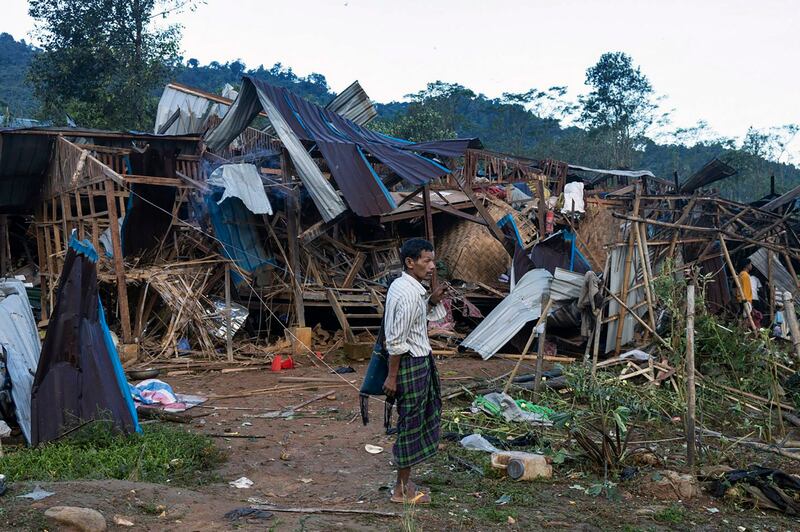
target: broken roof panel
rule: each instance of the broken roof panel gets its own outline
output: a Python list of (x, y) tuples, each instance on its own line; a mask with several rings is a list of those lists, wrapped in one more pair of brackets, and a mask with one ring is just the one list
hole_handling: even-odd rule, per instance
[(765, 205), (760, 208), (763, 210), (770, 211), (772, 212), (785, 205), (796, 200), (800, 195), (800, 185), (791, 190), (776, 198), (771, 201)]
[(31, 442), (31, 392), (34, 374), (38, 365), (41, 348), (38, 331), (26, 290), (22, 282), (17, 280), (0, 280), (0, 351), (5, 350), (5, 360), (12, 384), (11, 391), (16, 410), (16, 418), (27, 442)]
[[(169, 83), (164, 89), (160, 98), (156, 115), (154, 133), (169, 134), (173, 135), (184, 134), (200, 133), (204, 130), (206, 121), (209, 115), (213, 113), (221, 117), (228, 110), (228, 105), (216, 102), (201, 94), (188, 92), (179, 87)], [(177, 118), (173, 117), (177, 112)]]
[(244, 130), (256, 115), (263, 109), (267, 115), (278, 136), (286, 148), (298, 173), (324, 220), (331, 221), (346, 210), (344, 203), (335, 190), (327, 180), (309, 154), (287, 119), (296, 121), (296, 117), (283, 115), (273, 100), (252, 82), (245, 82), (250, 78), (245, 78), (240, 94), (222, 121), (207, 138), (207, 143), (214, 149), (222, 149)]
[(366, 125), (376, 117), (378, 113), (368, 96), (357, 80), (336, 96), (326, 107), (326, 109), (345, 117), (360, 125)]
[[(379, 160), (408, 182), (419, 185), (449, 173), (449, 169), (413, 151), (436, 153), (437, 148), (452, 154), (458, 145), (450, 143), (426, 143), (424, 148), (416, 149), (412, 143), (371, 131), (333, 112), (306, 101), (287, 90), (250, 77), (244, 77), (242, 92), (234, 105), (218, 127), (207, 136), (206, 142), (212, 150), (220, 150), (229, 144), (259, 111), (256, 101), (260, 101), (265, 108), (268, 101), (292, 133), (301, 141), (316, 144), (331, 170), (332, 175), (353, 211), (359, 216), (376, 216), (393, 210), (396, 206), (384, 183), (367, 159), (368, 155)], [(462, 141), (461, 145), (468, 145), (470, 141)]]
[(518, 333), (527, 323), (540, 317), (542, 309), (541, 305), (542, 295), (549, 293), (552, 276), (549, 272), (543, 269), (536, 269), (526, 273), (509, 294), (466, 338), (461, 345), (479, 353), (485, 361), (496, 353)]
[(771, 275), (772, 283), (782, 292), (789, 292), (797, 296), (798, 288), (791, 275), (774, 252), (772, 255), (772, 271), (770, 271), (768, 258), (770, 254), (764, 248), (760, 248), (747, 258), (759, 272), (765, 277), (769, 279)]
[(684, 182), (680, 187), (680, 192), (688, 193), (713, 183), (720, 180), (731, 176), (737, 173), (737, 170), (716, 158), (707, 163)]
[(263, 182), (254, 164), (225, 164), (214, 170), (208, 180), (208, 184), (224, 188), (224, 192), (218, 204), (229, 198), (239, 198), (250, 212), (257, 214), (273, 214), (272, 208), (264, 189)]

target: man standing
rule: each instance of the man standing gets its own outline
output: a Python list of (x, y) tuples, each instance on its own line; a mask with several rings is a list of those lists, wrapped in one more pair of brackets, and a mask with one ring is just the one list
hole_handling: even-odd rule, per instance
[(431, 243), (423, 239), (412, 239), (405, 242), (400, 251), (403, 270), (402, 276), (392, 283), (387, 293), (384, 320), (385, 349), (390, 354), (388, 375), (384, 384), (384, 391), (388, 397), (395, 397), (399, 417), (397, 438), (393, 450), (394, 460), (398, 470), (397, 479), (391, 500), (400, 503), (428, 504), (431, 496), (420, 491), (410, 479), (411, 467), (433, 456), (438, 448), (440, 428), (441, 404), (439, 381), (427, 333), (427, 322), (443, 319), (447, 312), (441, 302), (445, 290), (443, 285), (437, 286), (429, 296), (422, 282), (432, 280), (436, 268), (434, 250)]

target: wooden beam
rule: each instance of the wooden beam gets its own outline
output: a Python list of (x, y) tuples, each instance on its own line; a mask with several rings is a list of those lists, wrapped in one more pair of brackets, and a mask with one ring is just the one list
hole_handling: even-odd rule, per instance
[(106, 180), (104, 184), (106, 195), (113, 252), (113, 258), (114, 268), (117, 284), (119, 310), (123, 339), (123, 343), (128, 344), (132, 343), (132, 336), (127, 289), (118, 219), (116, 199), (114, 192), (114, 182), (110, 180)]
[(126, 183), (133, 184), (142, 184), (163, 186), (182, 187), (188, 186), (180, 179), (163, 177), (149, 176), (127, 174), (123, 176)]
[[(300, 232), (300, 212), (297, 191), (293, 189), (287, 197), (286, 208), (288, 250), (291, 272), (295, 279), (293, 284), (294, 294), (294, 304), (297, 322), (298, 327), (305, 327), (305, 314), (304, 303), (300, 286), (300, 270), (299, 245), (298, 236)], [(287, 150), (283, 149), (281, 153), (281, 167), (283, 175), (283, 182), (288, 186), (291, 181), (291, 161), (289, 156)]]
[(346, 343), (355, 343), (356, 339), (351, 330), (350, 325), (344, 312), (332, 289), (326, 289), (326, 294), (328, 301), (332, 308), (342, 328)]
[(460, 189), (470, 200), (486, 223), (491, 234), (505, 247), (505, 236), (491, 216), (486, 208), (481, 201), (477, 199), (475, 195), (469, 187), (464, 185), (457, 177), (453, 177)]
[(521, 363), (527, 354), (536, 335), (536, 332), (540, 324), (547, 319), (551, 302), (548, 297), (545, 304), (544, 295), (543, 300), (542, 311), (539, 318), (533, 328), (524, 348), (513, 369), (503, 390), (503, 394), (507, 393), (517, 373)]
[(800, 328), (796, 315), (793, 297), (791, 292), (783, 292), (782, 299), (784, 304), (784, 308), (786, 312), (786, 316), (790, 329), (792, 343), (795, 356), (800, 360)]
[[(743, 289), (741, 284), (735, 267), (731, 259), (724, 237), (720, 232), (719, 237), (720, 245), (726, 262), (738, 292), (740, 303), (745, 301)], [(757, 329), (751, 315), (748, 313), (747, 319), (753, 331), (757, 331)]]
[(431, 208), (435, 210), (450, 214), (459, 218), (475, 223), (482, 225), (487, 226), (487, 224), (485, 220), (481, 218), (461, 211), (448, 205), (439, 204), (435, 202), (431, 202)]
[[(621, 348), (621, 342), (625, 320), (625, 313), (627, 309), (627, 301), (633, 258), (635, 240), (636, 227), (635, 223), (628, 223), (628, 244), (626, 252), (623, 277), (622, 292), (621, 300), (626, 304), (620, 307), (619, 314), (619, 318), (617, 325), (615, 344), (615, 354), (619, 355)], [(632, 211), (634, 216), (638, 216), (641, 190), (637, 183), (636, 194)]]
[(366, 259), (366, 254), (360, 251), (356, 256), (352, 265), (346, 276), (341, 288), (351, 288), (354, 281), (357, 275), (360, 271)]
[(536, 179), (536, 194), (538, 199), (537, 218), (539, 226), (539, 239), (543, 240), (546, 233), (545, 228), (545, 219), (547, 210), (543, 183), (540, 179)]
[(694, 337), (695, 299), (695, 285), (690, 283), (687, 288), (686, 355), (687, 391), (686, 441), (687, 443), (687, 466), (693, 469), (695, 462), (696, 445), (695, 428), (695, 412), (696, 400), (695, 377)]
[(226, 330), (226, 349), (228, 362), (234, 362), (233, 351), (232, 316), (231, 293), (231, 279), (230, 262), (226, 262), (225, 265), (224, 275), (225, 291), (225, 300), (226, 308), (225, 312)]
[(533, 391), (535, 400), (540, 390), (543, 370), (544, 352), (546, 345), (546, 333), (547, 311), (549, 311), (550, 303), (550, 298), (548, 294), (543, 294), (542, 299), (543, 319), (540, 318), (541, 326), (543, 329), (539, 335), (537, 349), (537, 354), (535, 368), (535, 378)]
[[(686, 205), (683, 210), (681, 214), (674, 223), (681, 224), (687, 219), (694, 207), (697, 201), (697, 197), (693, 196)], [(675, 230), (671, 239), (667, 253), (666, 257), (672, 257), (674, 253), (677, 242), (679, 235), (679, 230)]]

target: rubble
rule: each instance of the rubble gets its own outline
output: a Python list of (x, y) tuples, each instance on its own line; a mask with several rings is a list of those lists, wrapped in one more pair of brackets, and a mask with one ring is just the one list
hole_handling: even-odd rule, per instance
[[(659, 406), (658, 415), (683, 429), (687, 443), (699, 436), (724, 437), (695, 423), (694, 410), (684, 411), (696, 384), (683, 356), (695, 345), (687, 337), (687, 284), (698, 288), (698, 325), (731, 333), (750, 328), (740, 339), (765, 348), (756, 365), (772, 365), (771, 388), (757, 390), (701, 373), (702, 363), (725, 351), (721, 340), (712, 346), (721, 353), (697, 352), (696, 388), (756, 415), (790, 421), (798, 407), (782, 387), (798, 362), (800, 335), (793, 304), (800, 291), (800, 222), (794, 210), (797, 189), (763, 204), (730, 202), (709, 187), (735, 170), (715, 160), (681, 183), (657, 177), (648, 171), (595, 169), (549, 159), (535, 160), (485, 150), (477, 138), (409, 143), (364, 128), (376, 112), (357, 83), (326, 107), (315, 106), (280, 88), (246, 77), (239, 94), (230, 99), (174, 84), (165, 88), (153, 134), (72, 129), (0, 130), (0, 167), (22, 167), (7, 146), (32, 155), (27, 177), (40, 184), (40, 193), (15, 205), (35, 247), (26, 253), (0, 246), (2, 273), (23, 277), (0, 281), (0, 313), (21, 304), (26, 318), (11, 328), (0, 322), (0, 344), (14, 394), (31, 385), (20, 368), (35, 372), (40, 349), (36, 324), (50, 335), (59, 331), (61, 286), (71, 274), (73, 241), (95, 250), (96, 286), (89, 295), (120, 342), (113, 350), (128, 369), (148, 368), (167, 378), (193, 372), (275, 371), (282, 385), (208, 396), (209, 401), (359, 385), (343, 375), (342, 360), (363, 361), (370, 356), (383, 317), (386, 286), (400, 270), (398, 247), (405, 238), (422, 235), (435, 243), (438, 269), (434, 283), (448, 283), (447, 316), (429, 329), (434, 355), (475, 357), (510, 366), (501, 376), (468, 375), (441, 391), (445, 402), (467, 396), (474, 409), (459, 408), (446, 422), (466, 448), (499, 453), (516, 442), (528, 450), (543, 450), (545, 437), (560, 434), (560, 443), (550, 445), (543, 475), (513, 466), (522, 478), (558, 475), (558, 460), (581, 459), (605, 475), (618, 473), (624, 463), (665, 469), (669, 462), (653, 450), (627, 453), (636, 421), (625, 389), (651, 398), (665, 390), (677, 403)], [(688, 500), (700, 494), (693, 474), (663, 469), (646, 472), (641, 492), (662, 499)], [(758, 313), (741, 314), (740, 265), (749, 260), (765, 288)], [(49, 426), (45, 438), (30, 437), (30, 404), (14, 395), (16, 424), (28, 441), (62, 436)], [(302, 404), (245, 417), (288, 420), (303, 406), (330, 395), (330, 390)], [(771, 443), (740, 439), (741, 445), (795, 459), (770, 433)], [(204, 397), (174, 394), (165, 404), (178, 412), (204, 401)], [(125, 432), (136, 431), (137, 420), (120, 400), (116, 408)], [(783, 344), (778, 348), (756, 331), (775, 322)], [(290, 376), (300, 367), (318, 365), (325, 378)], [(243, 476), (229, 485), (247, 489), (253, 482)], [(367, 453), (379, 454), (384, 447), (365, 445)], [(265, 438), (228, 433), (213, 437)], [(0, 236), (8, 242), (5, 213)], [(270, 123), (255, 128), (255, 115)]]

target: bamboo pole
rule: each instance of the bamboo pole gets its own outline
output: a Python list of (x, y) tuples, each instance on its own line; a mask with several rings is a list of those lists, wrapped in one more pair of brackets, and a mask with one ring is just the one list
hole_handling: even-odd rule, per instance
[[(537, 354), (534, 387), (534, 397), (536, 399), (540, 388), (543, 370), (544, 353), (546, 336), (546, 314), (544, 319), (540, 319), (542, 330), (539, 336), (537, 350)], [(548, 294), (544, 294), (542, 297), (542, 309), (547, 308), (549, 309), (551, 302)]]
[(769, 323), (773, 323), (774, 319), (775, 312), (774, 308), (775, 306), (775, 302), (773, 286), (773, 253), (772, 249), (767, 251), (768, 265), (768, 272), (767, 295), (766, 293), (768, 299), (770, 320)]
[(231, 287), (230, 289), (231, 280), (230, 263), (226, 262), (224, 271), (225, 275), (224, 283), (225, 281), (226, 327), (226, 338), (227, 358), (229, 362), (233, 362), (234, 358), (233, 356), (232, 325)]
[(795, 354), (800, 360), (800, 327), (798, 323), (793, 300), (793, 295), (788, 291), (783, 293), (784, 309), (786, 313), (786, 318), (790, 328), (792, 343)]
[(121, 324), (123, 340), (124, 345), (132, 343), (132, 336), (126, 279), (122, 251), (121, 237), (119, 228), (117, 202), (114, 189), (114, 181), (107, 179), (104, 182), (104, 190), (107, 203), (108, 218), (109, 222), (113, 252), (113, 257), (114, 271), (117, 283), (118, 297), (119, 317)]
[[(627, 303), (627, 299), (631, 273), (635, 236), (635, 223), (629, 223), (628, 245), (626, 251), (625, 263), (623, 276), (622, 293), (621, 300)], [(615, 344), (615, 354), (619, 354), (621, 350), (621, 342), (625, 320), (625, 314), (628, 307), (624, 304), (619, 311), (619, 318), (617, 325)], [(639, 184), (637, 184), (633, 208), (633, 216), (638, 216), (640, 200), (641, 189)]]
[(536, 332), (541, 322), (545, 321), (550, 307), (550, 302), (548, 299), (547, 305), (542, 307), (542, 311), (540, 316), (533, 328), (528, 340), (521, 354), (517, 359), (517, 363), (515, 365), (503, 390), (503, 394), (507, 393), (514, 378), (515, 378), (522, 360), (524, 360), (531, 346), (536, 335)]
[(648, 259), (642, 240), (642, 228), (639, 222), (636, 222), (633, 227), (639, 258), (644, 284), (644, 288), (648, 309), (650, 326), (654, 330), (656, 329), (654, 299), (652, 292), (652, 285), (651, 281), (652, 277), (647, 267)]
[[(693, 196), (686, 205), (678, 219), (674, 222), (677, 224), (682, 224), (686, 220), (693, 209), (695, 204), (697, 201), (697, 196)], [(679, 235), (679, 230), (675, 230), (671, 238), (669, 246), (667, 252), (667, 257), (672, 257), (674, 253), (677, 243)]]
[[(602, 332), (602, 316), (603, 308), (606, 303), (604, 302), (596, 309), (595, 322), (596, 334), (594, 338), (593, 349), (591, 374), (593, 379), (595, 377), (599, 354), (600, 337)], [(607, 254), (607, 255), (603, 273), (603, 281), (604, 285), (600, 288), (605, 288), (605, 284), (609, 278), (611, 262), (611, 253)]]
[[(784, 252), (788, 253), (784, 247), (779, 246), (763, 241), (759, 241), (752, 238), (726, 231), (721, 231), (717, 228), (692, 226), (676, 224), (643, 218), (633, 215), (628, 215), (616, 212), (611, 212), (612, 216), (619, 219), (642, 222), (652, 225), (663, 227), (681, 229), (703, 233), (715, 233), (724, 235), (732, 240), (740, 241), (744, 243), (766, 248), (779, 252)], [(800, 254), (793, 253), (790, 255), (800, 259)], [(759, 234), (759, 238), (765, 235)]]
[(695, 384), (694, 332), (695, 305), (695, 285), (690, 283), (687, 287), (687, 310), (686, 333), (686, 361), (687, 383), (687, 407), (686, 430), (687, 454), (687, 466), (692, 469), (695, 464), (696, 447), (695, 428), (696, 389)]
[[(723, 235), (720, 233), (718, 237), (723, 254), (727, 264), (731, 272), (731, 274), (738, 292), (740, 301), (745, 302), (743, 289), (732, 261)], [(753, 331), (757, 330), (750, 314), (748, 314), (747, 318)]]
[(664, 340), (655, 330), (650, 328), (650, 327), (645, 321), (641, 319), (635, 311), (629, 307), (617, 296), (607, 289), (605, 289), (612, 298), (615, 299), (620, 306), (627, 309), (630, 314), (648, 331), (658, 340), (666, 347), (671, 349), (671, 345)]

